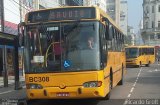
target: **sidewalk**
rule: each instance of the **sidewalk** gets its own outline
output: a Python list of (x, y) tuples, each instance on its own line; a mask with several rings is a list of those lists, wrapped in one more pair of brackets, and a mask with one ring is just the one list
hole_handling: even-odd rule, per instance
[[(15, 77), (13, 76), (9, 76), (8, 79), (8, 85), (14, 85), (15, 83)], [(20, 86), (25, 86), (25, 78), (22, 76), (21, 75), (19, 79), (20, 81)], [(1, 89), (4, 85), (3, 77), (0, 77), (0, 87)]]
[(26, 92), (25, 88), (23, 88), (19, 90), (14, 90), (14, 86), (12, 84), (12, 86), (0, 88), (0, 105), (26, 105), (24, 104), (19, 104), (22, 102), (26, 102), (27, 96), (26, 97)]
[(8, 87), (3, 87), (3, 77), (0, 77), (0, 105), (23, 105), (25, 104), (20, 104), (18, 103), (26, 101), (27, 97), (26, 99), (27, 95), (26, 97), (26, 92), (24, 80), (24, 77), (20, 77), (20, 86), (22, 86), (22, 89), (16, 90), (15, 91), (14, 77), (12, 76), (11, 75), (8, 79), (8, 83), (9, 83)]

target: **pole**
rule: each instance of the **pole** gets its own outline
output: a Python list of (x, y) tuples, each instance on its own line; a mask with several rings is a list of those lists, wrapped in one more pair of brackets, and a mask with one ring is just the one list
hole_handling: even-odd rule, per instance
[(4, 0), (0, 0), (0, 4), (1, 14), (1, 32), (4, 32), (4, 5), (2, 4), (4, 4), (3, 1)]
[[(5, 45), (4, 44), (3, 51), (3, 75), (4, 87), (8, 87), (8, 78), (7, 67), (6, 63), (7, 65), (7, 58), (6, 60), (7, 56), (7, 50)], [(0, 7), (1, 11), (1, 31), (4, 32), (4, 0), (0, 0), (1, 9)]]
[(7, 68), (6, 65), (7, 67), (7, 62), (6, 57), (7, 59), (6, 55), (7, 57), (7, 50), (5, 45), (4, 44), (3, 51), (3, 77), (4, 75), (3, 79), (4, 83), (4, 87), (8, 87), (8, 77)]
[(14, 46), (14, 57), (13, 55), (14, 59), (14, 63), (15, 77), (15, 90), (21, 89), (19, 82), (19, 68), (18, 55), (18, 39), (16, 36)]

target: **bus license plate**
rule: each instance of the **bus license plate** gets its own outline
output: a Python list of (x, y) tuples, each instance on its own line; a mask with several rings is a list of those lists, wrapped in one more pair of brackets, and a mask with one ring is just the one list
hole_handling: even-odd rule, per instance
[(69, 97), (71, 95), (67, 92), (63, 92), (61, 93), (57, 93), (56, 96), (59, 97)]

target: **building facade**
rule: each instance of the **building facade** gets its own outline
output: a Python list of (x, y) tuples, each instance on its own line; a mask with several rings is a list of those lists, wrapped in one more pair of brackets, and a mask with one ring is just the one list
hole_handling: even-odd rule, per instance
[(107, 12), (106, 9), (107, 7), (106, 0), (83, 0), (83, 5), (86, 6), (96, 6), (100, 7), (103, 11)]
[(106, 0), (107, 5), (105, 6), (107, 6), (107, 10), (106, 11), (109, 15), (116, 23), (116, 24), (120, 25), (120, 0)]
[(120, 3), (120, 22), (119, 26), (120, 26), (124, 34), (127, 35), (127, 30), (128, 26), (127, 28), (128, 24), (128, 4), (126, 0), (121, 0)]
[(143, 29), (141, 29), (141, 33), (144, 44), (149, 45), (153, 45), (155, 46), (160, 45), (160, 0), (143, 0)]
[(83, 4), (83, 0), (54, 0), (54, 3), (53, 0), (37, 0), (36, 6), (37, 5), (36, 7), (39, 7), (37, 9), (51, 8), (53, 8), (61, 6), (68, 6), (66, 5), (73, 6), (82, 6)]
[(130, 26), (128, 26), (127, 31), (127, 36), (125, 36), (126, 38), (125, 39), (125, 43), (128, 45), (135, 45), (136, 39), (136, 35), (134, 31), (134, 28)]
[(73, 6), (83, 5), (83, 0), (54, 0), (54, 3), (53, 0), (21, 0), (23, 1), (19, 3), (21, 3), (21, 10), (22, 20), (24, 21), (25, 14), (30, 11), (37, 10), (41, 9), (54, 8), (62, 6), (68, 6), (66, 5)]

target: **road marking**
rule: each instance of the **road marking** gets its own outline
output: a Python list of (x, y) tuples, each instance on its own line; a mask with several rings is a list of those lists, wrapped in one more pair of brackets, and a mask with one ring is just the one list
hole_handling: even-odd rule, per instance
[(142, 69), (142, 67), (141, 67), (138, 74), (136, 79), (127, 97), (127, 98), (123, 104), (124, 105), (128, 104), (127, 103), (127, 101), (131, 96), (134, 90), (140, 76)]
[(156, 69), (154, 70), (150, 70), (146, 72), (159, 72), (160, 70)]
[(133, 87), (135, 87), (137, 82), (136, 81), (133, 85)]
[(9, 93), (14, 91), (16, 90), (9, 90), (11, 91), (7, 91), (0, 93), (0, 95)]
[(142, 78), (160, 78), (160, 76), (141, 76), (143, 77), (139, 77)]
[(134, 89), (134, 87), (132, 87), (130, 91), (130, 93), (132, 93)]
[(128, 98), (124, 100), (126, 101), (122, 104), (125, 105), (128, 103), (128, 100), (131, 96), (134, 90), (140, 76), (142, 69), (142, 67), (141, 67), (138, 74), (136, 79), (127, 97)]
[(139, 79), (136, 79), (136, 83), (138, 80)]
[(130, 98), (131, 94), (127, 94), (129, 95), (126, 97)]

